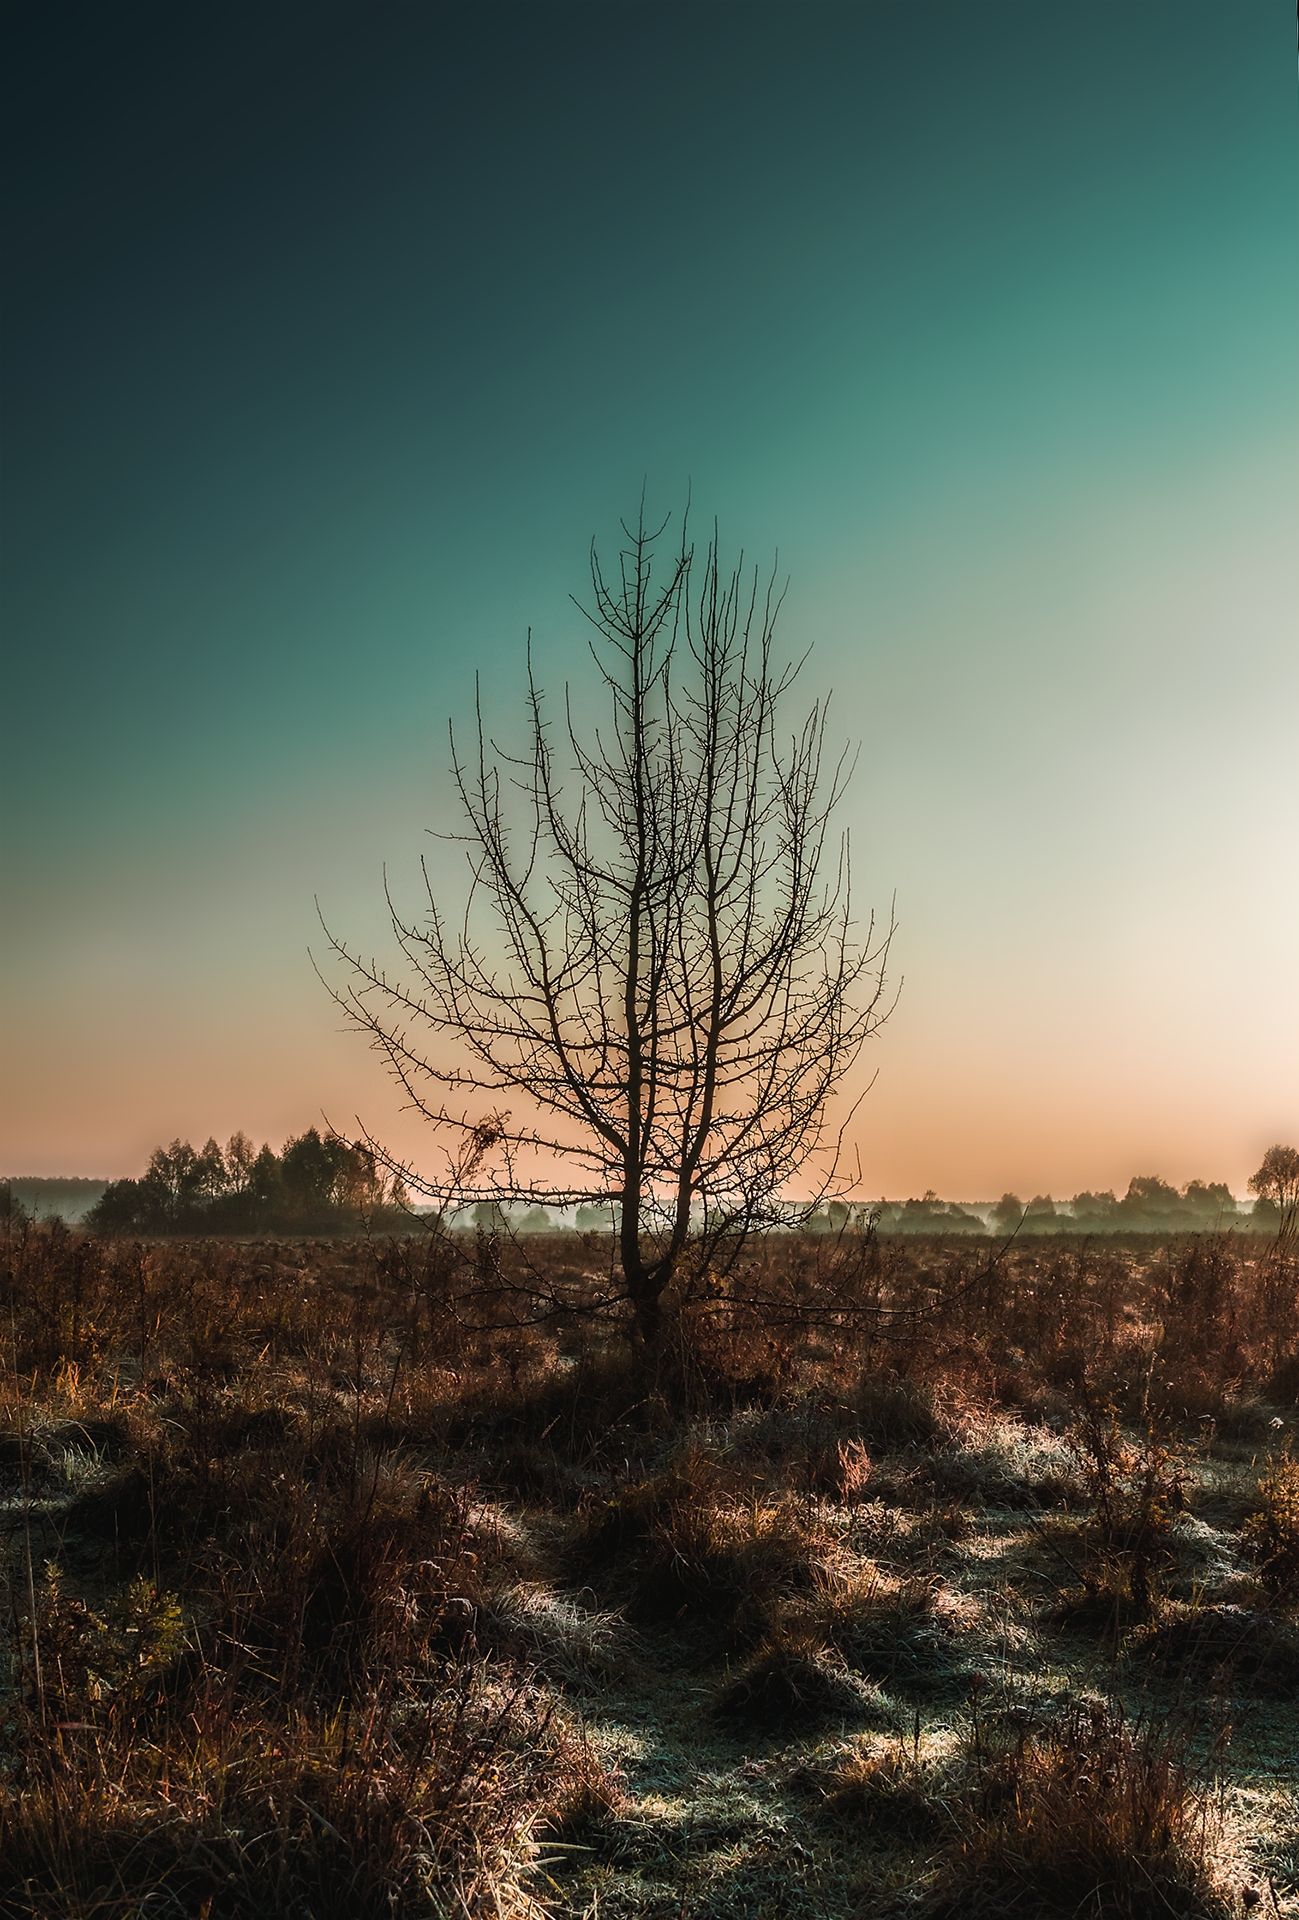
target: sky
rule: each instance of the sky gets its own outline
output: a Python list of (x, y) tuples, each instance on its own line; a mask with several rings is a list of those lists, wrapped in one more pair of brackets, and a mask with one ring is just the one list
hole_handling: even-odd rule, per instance
[(719, 523), (724, 547), (789, 576), (779, 638), (860, 758), (843, 810), (861, 907), (896, 908), (897, 1009), (863, 1062), (876, 1077), (849, 1133), (863, 1193), (961, 1198), (1118, 1188), (1136, 1173), (1244, 1184), (1270, 1143), (1299, 1141), (1299, 601), (1295, 34), (1290, 0), (969, 1), (615, 0), (562, 4), (10, 0), (4, 8), (3, 739), (0, 1170), (10, 1174), (135, 1175), (158, 1142), (365, 1126), (420, 1165), (431, 1144), (315, 975), (329, 969), (316, 909), (355, 947), (392, 957), (383, 889), (417, 910), (421, 855), (450, 905), (464, 897), (463, 855), (428, 833), (455, 827), (446, 722), (471, 718), (476, 674), (496, 733), (521, 728), (527, 630), (548, 689), (583, 685), (588, 546), (612, 553), (636, 504)]

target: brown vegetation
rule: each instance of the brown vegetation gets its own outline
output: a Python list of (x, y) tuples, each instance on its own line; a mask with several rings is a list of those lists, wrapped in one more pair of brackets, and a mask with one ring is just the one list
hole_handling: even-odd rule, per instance
[(1299, 1471), (1289, 1450), (1299, 1377), (1295, 1263), (1285, 1250), (1223, 1236), (1116, 1251), (1036, 1239), (1028, 1248), (881, 1242), (868, 1233), (754, 1240), (729, 1267), (677, 1273), (653, 1371), (635, 1344), (607, 1238), (112, 1243), (28, 1223), (5, 1242), (0, 1500), (6, 1525), (7, 1702), (0, 1731), (0, 1913), (239, 1915), (583, 1913), (1021, 1915), (1299, 1910), (1284, 1751), (1297, 1732)]

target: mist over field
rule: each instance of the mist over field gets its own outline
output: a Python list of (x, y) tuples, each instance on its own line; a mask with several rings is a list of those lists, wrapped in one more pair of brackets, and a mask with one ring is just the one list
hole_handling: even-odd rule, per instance
[[(1182, 1192), (1155, 1176), (1132, 1179), (1124, 1195), (1080, 1193), (1065, 1201), (1037, 1195), (1026, 1203), (1008, 1192), (997, 1201), (946, 1202), (930, 1190), (923, 1197), (854, 1205), (833, 1200), (811, 1218), (811, 1231), (834, 1233), (872, 1222), (880, 1233), (940, 1235), (1001, 1233), (1160, 1234), (1233, 1230), (1275, 1232), (1279, 1216), (1275, 1204), (1266, 1199), (1235, 1200), (1223, 1183), (1190, 1182)], [(8, 1177), (0, 1179), (0, 1189), (32, 1218), (147, 1231), (222, 1231), (255, 1229), (258, 1224), (292, 1228), (317, 1219), (307, 1206), (296, 1214), (292, 1204), (282, 1212), (269, 1205), (240, 1214), (236, 1192), (234, 1212), (222, 1212), (219, 1194), (208, 1212), (202, 1205), (179, 1223), (165, 1208), (132, 1210), (130, 1195), (123, 1210), (99, 1206), (110, 1187), (135, 1189), (135, 1180), (113, 1183), (82, 1178)], [(612, 1211), (589, 1206), (561, 1209), (471, 1207), (450, 1215), (449, 1225), (464, 1231), (483, 1224), (513, 1234), (610, 1230)], [(416, 1232), (432, 1210), (408, 1199), (400, 1208), (383, 1208), (372, 1222), (391, 1232)], [(359, 1216), (347, 1213), (345, 1205), (333, 1224), (355, 1227)], [(331, 1224), (328, 1211), (318, 1217)]]

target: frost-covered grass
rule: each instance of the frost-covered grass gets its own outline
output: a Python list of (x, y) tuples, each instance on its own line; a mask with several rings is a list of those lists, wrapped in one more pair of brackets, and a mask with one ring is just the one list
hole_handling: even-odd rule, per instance
[(1217, 1248), (1211, 1301), (1192, 1298), (1200, 1263), (1169, 1247), (1098, 1256), (1043, 1242), (1000, 1262), (977, 1249), (771, 1240), (729, 1277), (672, 1299), (663, 1352), (647, 1359), (600, 1296), (609, 1250), (594, 1240), (447, 1249), (339, 1243), (108, 1246), (44, 1228), (7, 1243), (0, 1477), (8, 1657), (0, 1738), (0, 1912), (258, 1916), (417, 1915), (1073, 1914), (1082, 1889), (1104, 1913), (1297, 1913), (1293, 1756), (1299, 1743), (1293, 1434), (1299, 1346), (1285, 1285), (1257, 1245)]

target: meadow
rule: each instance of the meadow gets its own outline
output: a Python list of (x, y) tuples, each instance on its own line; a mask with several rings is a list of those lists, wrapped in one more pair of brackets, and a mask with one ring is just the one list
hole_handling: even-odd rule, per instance
[(128, 1240), (26, 1221), (4, 1240), (0, 1460), (6, 1661), (0, 1677), (0, 1914), (196, 1920), (370, 1920), (370, 1916), (738, 1917), (1299, 1915), (1299, 1321), (1295, 1254), (1257, 1236), (902, 1240), (867, 1230), (753, 1241), (729, 1267), (680, 1278), (654, 1355), (631, 1339), (608, 1234)]

